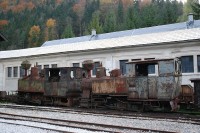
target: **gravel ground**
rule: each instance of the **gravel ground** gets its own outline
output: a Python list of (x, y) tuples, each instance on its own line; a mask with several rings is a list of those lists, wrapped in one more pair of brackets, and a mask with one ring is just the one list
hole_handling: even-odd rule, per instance
[(73, 120), (78, 121), (95, 123), (108, 124), (127, 126), (139, 128), (143, 128), (154, 129), (169, 131), (173, 131), (181, 133), (200, 133), (200, 126), (189, 123), (189, 121), (181, 123), (181, 121), (179, 122), (171, 122), (171, 121), (167, 119), (163, 120), (159, 119), (140, 119), (140, 117), (139, 117), (136, 119), (117, 118), (113, 118), (105, 115), (106, 116), (97, 116), (99, 115), (93, 116), (81, 114), (65, 113), (48, 112), (40, 111), (32, 111), (16, 109), (0, 108), (0, 112), (16, 114), (21, 115), (33, 116), (51, 118), (58, 119)]

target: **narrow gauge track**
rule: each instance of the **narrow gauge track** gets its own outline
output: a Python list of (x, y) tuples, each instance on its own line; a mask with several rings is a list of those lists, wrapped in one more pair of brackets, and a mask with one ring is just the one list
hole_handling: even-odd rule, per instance
[(71, 133), (73, 132), (64, 131), (55, 129), (51, 129), (43, 127), (34, 126), (23, 124), (18, 124), (10, 122), (0, 122), (6, 124), (16, 125), (28, 127), (37, 128), (45, 130), (49, 131), (48, 130), (57, 132), (66, 133)]
[(152, 113), (140, 113), (136, 112), (124, 111), (119, 112), (119, 111), (108, 110), (104, 111), (100, 110), (84, 109), (61, 108), (51, 107), (33, 106), (22, 105), (4, 104), (0, 104), (0, 107), (11, 108), (29, 110), (45, 111), (54, 112), (64, 113), (79, 114), (97, 116), (104, 116), (116, 118), (136, 119), (145, 120), (151, 120), (155, 119), (158, 120), (162, 120), (164, 119), (166, 121), (173, 122), (186, 123), (200, 125), (200, 117), (182, 114), (174, 113)]
[[(150, 129), (138, 128), (123, 126), (108, 125), (102, 124), (93, 123), (85, 122), (74, 121), (68, 120), (64, 120), (48, 118), (28, 116), (18, 115), (11, 114), (5, 113), (0, 113), (0, 118), (3, 119), (15, 120), (22, 121), (27, 121), (43, 123), (59, 126), (64, 126), (74, 128), (78, 128), (87, 130), (92, 131), (109, 132), (116, 132), (114, 133), (123, 132), (130, 132), (137, 131), (157, 133), (175, 133), (177, 132), (170, 131), (166, 131)], [(60, 132), (66, 132), (64, 131), (58, 130), (54, 130)], [(47, 130), (52, 130), (50, 129), (44, 128)]]

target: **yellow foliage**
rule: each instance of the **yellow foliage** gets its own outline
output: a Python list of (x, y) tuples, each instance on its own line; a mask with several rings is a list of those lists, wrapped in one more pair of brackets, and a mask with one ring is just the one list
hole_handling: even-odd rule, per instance
[(34, 26), (36, 25), (32, 26), (29, 32), (29, 35), (32, 36), (36, 36), (40, 34), (40, 27), (38, 26)]
[(46, 25), (48, 28), (52, 28), (55, 27), (56, 23), (56, 20), (51, 18), (47, 20)]
[(8, 1), (4, 1), (0, 3), (0, 8), (3, 8), (1, 9), (6, 10), (8, 7)]

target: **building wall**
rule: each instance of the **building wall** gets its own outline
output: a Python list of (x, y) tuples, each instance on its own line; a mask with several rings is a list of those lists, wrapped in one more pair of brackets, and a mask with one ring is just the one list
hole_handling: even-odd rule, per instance
[[(200, 72), (198, 72), (197, 67), (197, 55), (200, 55), (200, 46), (198, 42), (185, 42), (187, 43), (175, 44), (175, 43), (163, 45), (153, 45), (137, 47), (117, 48), (92, 51), (85, 51), (74, 53), (66, 53), (46, 55), (27, 57), (26, 58), (28, 60), (29, 60), (33, 67), (36, 63), (44, 68), (44, 65), (49, 65), (50, 68), (52, 64), (57, 64), (57, 67), (69, 67), (73, 66), (73, 63), (79, 63), (81, 67), (84, 60), (92, 60), (95, 62), (101, 62), (104, 67), (105, 65), (107, 74), (108, 75), (110, 70), (121, 67), (119, 61), (122, 60), (126, 60), (130, 61), (139, 59), (144, 60), (150, 58), (172, 58), (191, 55), (193, 56), (194, 64), (194, 72), (190, 73), (183, 73), (182, 82), (182, 84), (191, 84), (190, 80), (189, 79), (193, 78), (200, 77)], [(16, 91), (17, 89), (17, 80), (21, 77), (19, 76), (20, 70), (18, 70), (18, 75), (17, 77), (13, 77), (13, 71), (12, 73), (12, 77), (8, 77), (7, 74), (7, 68), (10, 67), (16, 67), (16, 65), (19, 69), (21, 63), (25, 58), (18, 58), (14, 59), (8, 59), (1, 61), (0, 66), (0, 88), (1, 90), (12, 91)]]

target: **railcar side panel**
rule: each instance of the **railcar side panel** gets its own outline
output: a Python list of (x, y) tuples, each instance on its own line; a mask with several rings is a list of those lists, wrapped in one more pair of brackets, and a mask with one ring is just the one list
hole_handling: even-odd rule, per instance
[(99, 78), (92, 81), (92, 93), (95, 94), (113, 94), (117, 95), (124, 94), (128, 94), (128, 89), (127, 82), (125, 77), (110, 77), (112, 78), (107, 77), (105, 78)]

